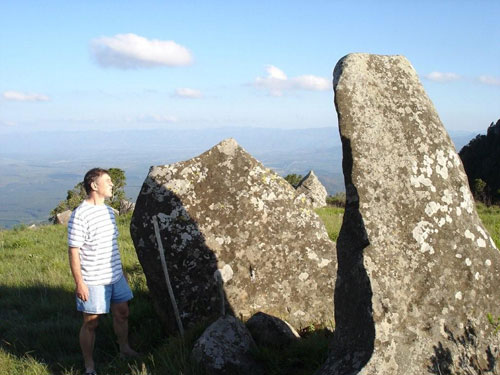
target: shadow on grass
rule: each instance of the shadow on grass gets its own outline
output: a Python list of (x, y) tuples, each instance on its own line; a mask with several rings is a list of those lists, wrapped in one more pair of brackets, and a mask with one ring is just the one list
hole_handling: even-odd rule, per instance
[[(59, 374), (81, 373), (83, 362), (78, 339), (78, 335), (82, 320), (81, 313), (76, 311), (74, 293), (65, 289), (41, 286), (37, 287), (15, 288), (0, 285), (0, 349), (18, 358), (31, 357), (49, 368), (50, 373)], [(131, 345), (143, 353), (151, 352), (164, 338), (161, 328), (154, 313), (147, 293), (134, 291), (135, 296), (130, 304), (131, 314), (129, 323)], [(114, 374), (128, 370), (128, 363), (120, 359), (118, 355), (119, 351), (113, 330), (111, 314), (101, 317), (96, 339), (94, 356), (101, 373)]]
[(328, 352), (328, 344), (332, 337), (333, 333), (327, 329), (320, 329), (310, 332), (301, 332), (301, 339), (287, 346), (279, 347), (260, 346), (253, 354), (255, 358), (263, 363), (267, 375), (301, 375), (312, 374), (325, 362)]

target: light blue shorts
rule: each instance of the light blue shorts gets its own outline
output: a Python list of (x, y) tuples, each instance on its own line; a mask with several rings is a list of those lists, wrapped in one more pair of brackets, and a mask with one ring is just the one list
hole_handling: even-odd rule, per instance
[(88, 286), (89, 292), (89, 297), (87, 301), (84, 301), (77, 297), (76, 300), (77, 310), (90, 314), (104, 314), (109, 313), (111, 304), (119, 303), (128, 301), (133, 298), (133, 294), (127, 282), (126, 278), (123, 276), (115, 283), (106, 285)]

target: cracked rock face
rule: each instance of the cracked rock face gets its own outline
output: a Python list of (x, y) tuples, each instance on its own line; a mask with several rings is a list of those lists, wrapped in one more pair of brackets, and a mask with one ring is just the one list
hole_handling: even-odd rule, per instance
[(334, 71), (335, 102), (343, 145), (343, 165), (347, 196), (346, 212), (337, 244), (338, 258), (338, 276), (335, 293), (336, 330), (328, 360), (320, 374), (387, 374), (464, 373), (464, 363), (477, 363), (482, 369), (491, 368), (487, 351), (498, 357), (497, 347), (486, 314), (500, 315), (500, 253), (478, 217), (462, 165), (433, 105), (427, 96), (414, 69), (404, 57), (351, 54), (340, 60)]
[(307, 202), (312, 205), (313, 208), (320, 208), (326, 206), (327, 190), (319, 180), (312, 170), (298, 183), (296, 189), (299, 194), (304, 194)]
[[(131, 223), (131, 233), (155, 306), (167, 329), (172, 332), (177, 329), (156, 242), (152, 218), (157, 216), (167, 267), (182, 323), (185, 327), (206, 319), (212, 320), (221, 315), (222, 299), (226, 301), (225, 310), (243, 319), (247, 319), (258, 311), (281, 317), (297, 328), (320, 322), (329, 323), (333, 316), (332, 296), (336, 271), (335, 244), (330, 241), (322, 223), (310, 206), (295, 204), (296, 192), (289, 183), (252, 157), (232, 139), (227, 139), (199, 156), (187, 161), (168, 165), (152, 167), (141, 189)], [(220, 281), (224, 286), (221, 294)]]

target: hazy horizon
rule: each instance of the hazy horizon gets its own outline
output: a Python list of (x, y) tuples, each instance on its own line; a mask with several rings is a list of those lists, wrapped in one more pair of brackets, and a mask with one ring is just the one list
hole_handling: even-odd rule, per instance
[[(228, 137), (233, 137), (244, 149), (270, 169), (283, 176), (289, 173), (304, 174), (313, 169), (330, 194), (344, 190), (343, 177), (341, 166), (342, 155), (340, 138), (336, 127), (311, 129), (291, 129), (221, 128), (216, 131), (209, 129), (200, 130), (197, 138), (193, 140), (191, 131), (159, 130), (155, 131), (143, 130), (109, 131), (108, 135), (121, 137), (114, 139), (100, 138), (92, 143), (95, 131), (79, 131), (80, 136), (84, 135), (89, 138), (74, 138), (75, 132), (50, 132), (41, 137), (34, 133), (14, 143), (16, 136), (0, 138), (0, 227), (11, 227), (16, 224), (46, 221), (50, 212), (66, 196), (66, 192), (82, 179), (85, 172), (92, 167), (99, 166), (107, 168), (116, 167), (125, 170), (127, 179), (126, 195), (134, 201), (151, 165), (168, 164), (193, 158)], [(474, 137), (475, 132), (459, 132), (450, 134), (458, 150)], [(19, 144), (23, 145), (22, 149), (16, 149)]]

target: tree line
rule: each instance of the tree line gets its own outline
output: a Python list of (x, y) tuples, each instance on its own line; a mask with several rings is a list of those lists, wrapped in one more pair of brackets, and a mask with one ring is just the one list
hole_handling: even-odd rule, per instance
[(494, 204), (500, 204), (500, 119), (495, 123), (491, 123), (487, 131), (487, 135), (478, 135), (459, 151), (459, 155), (461, 159), (468, 178), (469, 185), (476, 201), (480, 201), (488, 206)]

